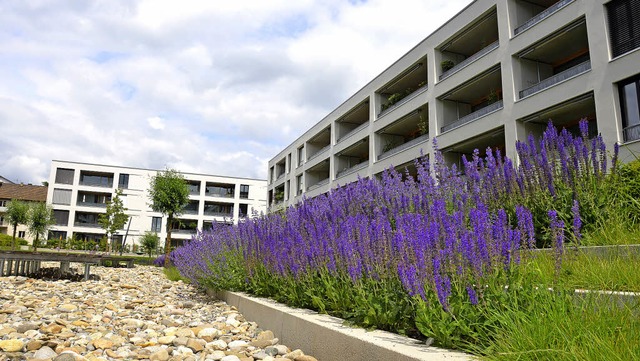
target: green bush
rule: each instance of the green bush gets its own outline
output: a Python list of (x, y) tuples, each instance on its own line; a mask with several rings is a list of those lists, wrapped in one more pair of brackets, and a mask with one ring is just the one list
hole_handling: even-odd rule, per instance
[[(2, 234), (0, 234), (0, 247), (11, 247), (12, 243), (12, 235)], [(28, 243), (25, 239), (17, 237), (16, 238), (16, 244), (19, 246), (28, 245)]]

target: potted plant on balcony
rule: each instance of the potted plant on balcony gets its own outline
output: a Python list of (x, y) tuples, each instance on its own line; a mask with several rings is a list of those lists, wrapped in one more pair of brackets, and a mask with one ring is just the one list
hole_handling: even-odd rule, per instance
[(450, 60), (443, 60), (441, 63), (441, 69), (443, 73), (451, 69), (455, 66), (454, 62)]
[(498, 101), (499, 99), (497, 92), (493, 89), (492, 88), (487, 96), (487, 100), (488, 104), (492, 104)]

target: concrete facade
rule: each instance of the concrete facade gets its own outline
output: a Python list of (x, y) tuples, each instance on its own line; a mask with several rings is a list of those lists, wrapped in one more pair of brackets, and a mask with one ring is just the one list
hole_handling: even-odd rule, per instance
[[(515, 141), (526, 139), (529, 133), (540, 135), (549, 120), (576, 133), (580, 119), (588, 119), (590, 134), (601, 134), (609, 148), (615, 143), (621, 144), (621, 160), (627, 161), (640, 152), (640, 118), (637, 114), (639, 89), (632, 89), (640, 77), (640, 33), (628, 40), (624, 36), (625, 20), (609, 24), (612, 13), (622, 6), (631, 16), (624, 18), (636, 29), (639, 21), (637, 0), (476, 0), (421, 42), (273, 158), (268, 165), (268, 204), (270, 212), (295, 203), (305, 196), (311, 198), (362, 177), (375, 176), (391, 166), (412, 172), (412, 162), (422, 154), (433, 157), (435, 148), (433, 138), (449, 164), (461, 164), (461, 156), (471, 154), (476, 147), (482, 153), (489, 147), (516, 160)], [(626, 100), (621, 96), (623, 88), (635, 94)]]
[[(57, 224), (51, 227), (49, 237), (54, 239), (76, 237), (94, 241), (104, 236), (104, 231), (97, 223), (98, 214), (106, 212), (106, 203), (112, 199), (117, 189), (121, 189), (123, 193), (121, 198), (130, 218), (130, 224), (116, 234), (118, 238), (127, 234), (127, 245), (138, 244), (138, 239), (147, 231), (156, 232), (160, 238), (160, 245), (165, 244), (167, 217), (151, 210), (148, 194), (151, 178), (157, 174), (157, 170), (82, 163), (53, 160), (51, 166), (47, 203), (52, 205)], [(172, 243), (177, 244), (189, 239), (198, 230), (206, 229), (214, 222), (221, 222), (237, 224), (240, 219), (251, 215), (253, 211), (262, 212), (266, 210), (266, 180), (187, 173), (182, 173), (190, 187), (190, 203), (177, 218), (179, 222), (172, 229)]]

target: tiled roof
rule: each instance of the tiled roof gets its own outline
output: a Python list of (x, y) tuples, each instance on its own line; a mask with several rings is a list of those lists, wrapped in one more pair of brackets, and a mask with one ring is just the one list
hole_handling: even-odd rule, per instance
[(47, 197), (47, 186), (42, 186), (19, 184), (2, 183), (0, 186), (0, 199), (16, 199), (28, 201), (38, 201), (45, 202)]

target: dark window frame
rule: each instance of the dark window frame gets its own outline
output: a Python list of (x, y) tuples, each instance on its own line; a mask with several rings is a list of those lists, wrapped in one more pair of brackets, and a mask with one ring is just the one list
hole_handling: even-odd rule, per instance
[[(618, 89), (618, 94), (620, 103), (623, 134), (623, 138), (624, 142), (628, 142), (638, 140), (640, 139), (640, 114), (640, 74), (621, 81), (617, 83)], [(628, 119), (629, 110), (624, 89), (630, 84), (635, 84), (636, 96), (636, 115), (638, 118), (632, 123), (633, 119)], [(632, 130), (637, 134), (632, 134)]]
[(613, 0), (606, 4), (607, 12), (607, 18), (609, 29), (609, 38), (612, 56), (614, 58), (634, 50), (640, 48), (640, 26), (637, 19), (640, 18), (640, 0)]

